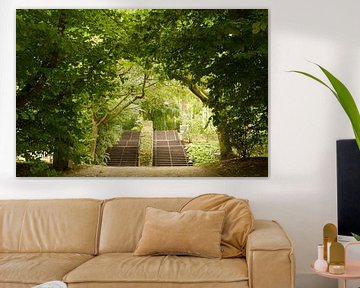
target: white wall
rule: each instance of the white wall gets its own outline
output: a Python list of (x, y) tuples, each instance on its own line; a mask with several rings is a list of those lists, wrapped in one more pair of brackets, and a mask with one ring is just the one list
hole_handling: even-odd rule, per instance
[[(339, 1), (317, 0), (281, 0), (263, 1), (249, 0), (201, 2), (192, 0), (164, 1), (67, 0), (59, 1), (37, 0), (2, 0), (0, 12), (1, 53), (0, 102), (0, 198), (52, 198), (85, 197), (104, 198), (118, 196), (192, 196), (209, 192), (220, 192), (250, 199), (253, 210), (257, 218), (277, 219), (287, 230), (294, 242), (297, 261), (298, 287), (336, 287), (334, 282), (329, 283), (312, 274), (309, 265), (316, 256), (316, 246), (321, 240), (322, 226), (328, 222), (336, 222), (336, 178), (335, 139), (353, 137), (349, 122), (333, 96), (323, 87), (299, 75), (284, 72), (291, 69), (300, 69), (320, 74), (308, 60), (322, 64), (344, 81), (360, 103), (360, 33), (360, 2), (356, 0)], [(167, 7), (208, 8), (270, 8), (270, 93), (269, 97), (270, 111), (270, 177), (257, 179), (243, 178), (152, 179), (148, 178), (76, 179), (15, 179), (15, 9), (25, 7), (80, 8), (141, 7), (162, 8)]]

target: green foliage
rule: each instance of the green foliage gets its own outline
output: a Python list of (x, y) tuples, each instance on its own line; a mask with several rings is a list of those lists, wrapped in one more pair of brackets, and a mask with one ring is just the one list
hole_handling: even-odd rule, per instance
[(186, 146), (186, 151), (188, 156), (195, 166), (198, 165), (202, 165), (209, 164), (213, 163), (217, 161), (220, 154), (219, 146), (217, 144), (207, 143), (191, 143)]
[(352, 125), (355, 136), (358, 146), (360, 151), (360, 114), (352, 95), (351, 94), (344, 84), (323, 67), (317, 64), (316, 65), (320, 68), (330, 82), (332, 86), (331, 87), (318, 78), (308, 73), (300, 71), (289, 71), (302, 74), (320, 83), (326, 87), (332, 92), (339, 102), (343, 108), (349, 119)]
[(360, 235), (354, 234), (356, 233), (351, 233), (354, 238), (358, 241), (360, 241)]
[(204, 107), (202, 102), (198, 99), (191, 95), (191, 98), (186, 100), (186, 114), (182, 116), (185, 117), (186, 126), (187, 126), (185, 133), (183, 135), (183, 139), (189, 142), (202, 142), (217, 141), (217, 137), (216, 128), (213, 124), (212, 118), (213, 114), (211, 110), (207, 107)]
[[(256, 151), (253, 147), (267, 145), (267, 10), (142, 10), (79, 10), (23, 9), (16, 12), (16, 101), (17, 105), (16, 118), (17, 155), (24, 156), (27, 160), (36, 159), (38, 155), (55, 155), (58, 170), (65, 169), (69, 159), (75, 163), (104, 163), (107, 148), (116, 142), (122, 131), (137, 127), (141, 118), (154, 121), (154, 129), (179, 129), (181, 123), (187, 122), (187, 137), (196, 140), (214, 140), (216, 129), (226, 130), (232, 148), (241, 151)], [(184, 102), (188, 108), (183, 110)]]
[(89, 107), (88, 112), (92, 121), (92, 134), (88, 136), (91, 140), (91, 153), (92, 162), (99, 164), (103, 164), (106, 157), (106, 151), (108, 147), (112, 146), (119, 138), (123, 130), (131, 130), (140, 124), (140, 109), (136, 102), (145, 97), (145, 92), (146, 84), (143, 76), (150, 72), (144, 70), (135, 63), (124, 59), (118, 61), (117, 66), (119, 77), (113, 80), (113, 87), (111, 91), (106, 91), (104, 96), (94, 98), (93, 95), (88, 95), (87, 102), (84, 103), (84, 106)]
[(139, 153), (139, 165), (142, 166), (152, 166), (153, 164), (153, 123), (150, 121), (144, 121), (140, 136)]
[(32, 162), (30, 169), (31, 176), (38, 177), (44, 177), (57, 176), (57, 172), (45, 162), (38, 160), (34, 160), (36, 161)]
[[(125, 111), (137, 98), (142, 91), (142, 78), (145, 72), (141, 67), (122, 59), (127, 35), (114, 26), (113, 17), (121, 17), (120, 11), (110, 10), (17, 10), (17, 154), (33, 160), (35, 154), (55, 155), (66, 163), (70, 160), (76, 163), (92, 162), (101, 163), (107, 147), (116, 141), (124, 126), (130, 130), (136, 123), (136, 110), (130, 113)], [(67, 167), (56, 167), (60, 170)], [(96, 136), (91, 132), (96, 130)]]
[(101, 96), (112, 88), (112, 81), (116, 74), (116, 66), (118, 57), (111, 46), (115, 43), (111, 37), (111, 33), (104, 33), (107, 29), (105, 22), (101, 21), (101, 10), (41, 10), (17, 10), (17, 146), (17, 154), (28, 157), (35, 153), (55, 154), (64, 159), (72, 160), (78, 163), (88, 160), (88, 141), (85, 137), (90, 126), (89, 120), (82, 104), (86, 101), (87, 95)]
[(88, 163), (89, 162), (92, 162), (96, 164), (105, 164), (107, 159), (108, 159), (107, 150), (110, 147), (119, 140), (123, 130), (121, 125), (112, 125), (112, 124), (113, 123), (105, 124), (105, 125), (99, 129), (98, 140), (96, 144), (96, 152), (94, 156), (94, 159), (89, 159)]
[(16, 162), (16, 175), (19, 177), (54, 177), (58, 176), (58, 173), (52, 168), (50, 164), (43, 161), (38, 158), (34, 160), (29, 162), (24, 162), (22, 161)]
[(242, 105), (242, 101), (238, 101), (241, 102), (235, 107), (228, 107), (225, 111), (226, 113), (218, 115), (216, 123), (220, 126), (225, 128), (225, 130), (233, 147), (237, 150), (240, 157), (243, 158), (248, 158), (251, 156), (261, 156), (256, 152), (260, 146), (267, 146), (267, 114), (263, 107)]
[(184, 96), (184, 91), (179, 87), (179, 83), (173, 82), (160, 82), (148, 89), (146, 97), (142, 100), (140, 105), (142, 117), (146, 120), (152, 121), (153, 123), (154, 130), (178, 130), (181, 122), (181, 100)]
[[(141, 24), (137, 24), (140, 31), (147, 31), (149, 38), (156, 40), (139, 46), (145, 47), (142, 53), (143, 57), (149, 49), (156, 52), (151, 55), (151, 59), (156, 58), (167, 76), (178, 80), (191, 89), (201, 100), (204, 104), (211, 108), (213, 114), (212, 118), (214, 123), (219, 129), (223, 129), (227, 135), (233, 135), (234, 131), (240, 136), (231, 139), (229, 144), (239, 150), (239, 137), (241, 138), (242, 151), (250, 151), (255, 143), (266, 145), (268, 130), (267, 116), (268, 72), (268, 24), (267, 10), (224, 10), (152, 10), (143, 14), (144, 20)], [(247, 118), (243, 120), (228, 119), (230, 117), (239, 119)], [(139, 15), (144, 12), (138, 11)]]

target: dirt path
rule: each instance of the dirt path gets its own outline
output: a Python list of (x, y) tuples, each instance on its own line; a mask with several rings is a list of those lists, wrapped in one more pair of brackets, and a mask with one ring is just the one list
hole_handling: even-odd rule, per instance
[(78, 177), (78, 176), (101, 177), (166, 177), (199, 177), (210, 176), (208, 177), (220, 176), (218, 173), (216, 168), (202, 167), (193, 167), (189, 166), (181, 167), (113, 167), (99, 166), (93, 165), (95, 166), (87, 166), (79, 168), (67, 173), (63, 176)]
[(65, 173), (60, 176), (71, 177), (80, 177), (84, 176), (93, 177), (220, 177), (268, 177), (268, 159), (264, 157), (259, 157), (246, 160), (237, 159), (225, 160), (211, 166), (193, 166), (163, 167), (114, 167), (95, 165), (90, 165), (74, 167), (71, 171)]

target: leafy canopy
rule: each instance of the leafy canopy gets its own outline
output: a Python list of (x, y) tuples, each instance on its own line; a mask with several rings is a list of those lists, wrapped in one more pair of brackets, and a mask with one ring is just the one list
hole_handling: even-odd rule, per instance
[[(16, 11), (16, 52), (17, 154), (29, 159), (33, 159), (48, 155), (54, 155), (54, 165), (61, 171), (69, 160), (76, 163), (91, 162), (102, 163), (108, 147), (115, 143), (124, 129), (136, 129), (141, 118), (153, 120), (157, 129), (177, 129), (183, 119), (181, 112), (182, 101), (189, 97), (184, 91), (184, 86), (209, 109), (207, 123), (213, 123), (221, 135), (220, 139), (226, 139), (227, 150), (236, 150), (243, 158), (253, 155), (256, 147), (267, 145), (267, 73), (268, 29), (267, 10), (146, 10), (142, 9), (128, 10), (73, 10), (25, 9)], [(198, 111), (197, 117), (203, 117), (204, 113)]]

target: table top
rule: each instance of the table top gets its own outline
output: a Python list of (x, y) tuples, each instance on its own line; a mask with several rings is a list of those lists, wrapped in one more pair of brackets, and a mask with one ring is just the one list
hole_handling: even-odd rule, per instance
[(328, 272), (321, 272), (314, 269), (313, 264), (311, 266), (312, 270), (317, 274), (325, 277), (337, 279), (360, 279), (360, 261), (351, 260), (347, 260), (349, 261), (346, 261), (345, 269), (345, 273), (343, 274), (332, 274)]

